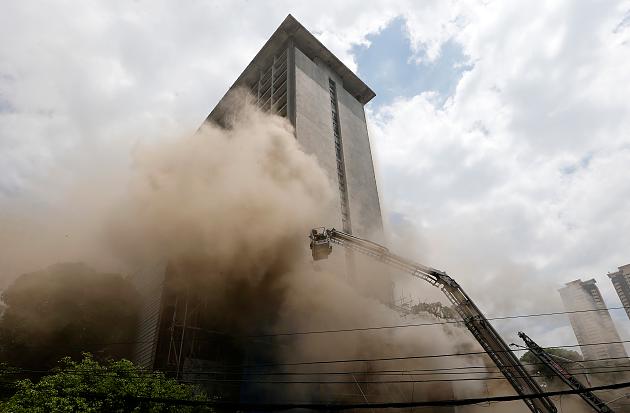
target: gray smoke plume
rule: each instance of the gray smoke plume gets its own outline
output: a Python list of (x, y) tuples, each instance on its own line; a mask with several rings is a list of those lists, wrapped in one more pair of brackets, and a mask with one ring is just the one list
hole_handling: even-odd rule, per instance
[[(347, 283), (343, 270), (327, 266), (325, 271), (314, 271), (309, 254), (306, 235), (310, 228), (321, 225), (333, 212), (331, 185), (315, 159), (301, 151), (288, 122), (284, 119), (262, 113), (247, 104), (235, 109), (228, 129), (206, 124), (196, 135), (173, 142), (136, 150), (136, 167), (129, 193), (115, 214), (110, 226), (110, 240), (125, 260), (136, 265), (147, 265), (158, 260), (170, 262), (205, 291), (210, 311), (222, 316), (215, 327), (239, 334), (306, 331), (396, 324), (401, 322), (398, 314), (377, 301)], [(345, 359), (449, 353), (478, 347), (460, 329), (431, 328), (333, 334), (304, 334), (276, 340), (276, 361)], [(443, 367), (470, 363), (483, 364), (483, 359), (445, 359), (418, 360), (325, 366), (323, 371), (359, 371), (353, 379), (366, 381), (392, 378), (363, 374), (372, 370)], [(390, 397), (394, 394), (426, 398), (453, 397), (455, 392), (449, 384), (414, 385), (369, 385), (367, 390), (353, 384), (349, 389), (356, 394), (368, 392), (372, 397)], [(338, 400), (339, 385), (311, 386), (290, 385), (290, 393), (306, 397)], [(307, 376), (319, 380), (330, 380), (332, 376)], [(466, 383), (458, 392), (477, 387)]]
[[(39, 250), (48, 252), (30, 264), (47, 259), (54, 263), (54, 254), (62, 250), (64, 260), (98, 261), (130, 274), (149, 265), (168, 262), (202, 291), (220, 328), (234, 334), (253, 334), (273, 332), (294, 332), (400, 324), (400, 315), (382, 304), (347, 283), (342, 271), (329, 266), (323, 271), (315, 271), (309, 255), (307, 235), (310, 228), (321, 225), (335, 210), (330, 182), (314, 157), (304, 153), (294, 137), (291, 125), (285, 119), (261, 113), (247, 103), (236, 108), (228, 129), (206, 124), (195, 135), (156, 144), (136, 146), (133, 151), (133, 168), (125, 173), (111, 171), (114, 178), (107, 180), (108, 171), (77, 173), (76, 190), (67, 191), (66, 208), (57, 208), (55, 214), (37, 220), (55, 230), (42, 231)], [(298, 334), (275, 339), (273, 359), (279, 361), (328, 360), (453, 353), (480, 349), (468, 334), (459, 328), (436, 325), (430, 327), (332, 334)], [(482, 394), (483, 382), (476, 381), (405, 384), (359, 384), (364, 381), (402, 379), (423, 381), (431, 377), (410, 372), (392, 376), (375, 376), (370, 372), (485, 365), (488, 361), (482, 357), (438, 358), (322, 365), (305, 372), (351, 371), (356, 373), (340, 377), (351, 382), (346, 385), (291, 385), (285, 388), (291, 399), (341, 401), (353, 392), (356, 401), (401, 400), (464, 397)], [(35, 236), (37, 227), (29, 225), (11, 253), (23, 260), (13, 266), (27, 266), (30, 254), (27, 241)], [(308, 376), (317, 380), (329, 380), (340, 376)], [(102, 177), (96, 186), (88, 180), (95, 176)]]

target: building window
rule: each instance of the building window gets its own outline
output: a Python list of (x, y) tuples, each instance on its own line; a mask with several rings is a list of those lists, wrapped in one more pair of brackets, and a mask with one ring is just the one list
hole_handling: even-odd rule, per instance
[(342, 226), (344, 232), (351, 233), (351, 227), (348, 196), (347, 185), (343, 152), (343, 146), (338, 113), (338, 100), (336, 88), (336, 84), (333, 80), (329, 78), (329, 91), (330, 97), (333, 132), (337, 165), (337, 170), (341, 208)]
[(288, 67), (287, 48), (283, 52), (278, 55), (274, 56), (272, 64), (267, 69), (260, 72), (258, 81), (251, 86), (251, 90), (256, 102), (257, 106), (263, 110), (283, 117), (287, 117), (287, 97)]

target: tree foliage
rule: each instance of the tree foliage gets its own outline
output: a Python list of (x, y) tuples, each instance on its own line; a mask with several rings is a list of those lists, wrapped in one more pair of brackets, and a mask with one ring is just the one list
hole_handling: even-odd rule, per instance
[[(539, 376), (539, 380), (545, 384), (550, 384), (556, 377), (555, 373), (546, 365), (540, 362), (540, 361), (531, 351), (527, 351), (521, 356), (520, 360), (527, 365), (528, 370), (534, 375)], [(582, 357), (579, 352), (558, 348), (548, 348), (544, 351), (551, 355), (557, 363), (561, 365), (564, 369), (569, 371), (581, 368), (572, 361), (583, 361)]]
[(432, 315), (437, 318), (447, 320), (453, 320), (457, 319), (457, 313), (450, 307), (443, 304), (439, 302), (428, 303), (418, 302), (418, 304), (411, 306), (410, 311), (414, 314), (419, 314), (422, 312), (426, 312)]
[(100, 356), (109, 356), (115, 358), (128, 357), (132, 344), (137, 313), (137, 295), (130, 281), (118, 274), (100, 273), (81, 263), (64, 263), (51, 266), (41, 271), (21, 275), (0, 296), (6, 307), (0, 319), (0, 361), (5, 361), (15, 366), (39, 369), (51, 367), (64, 356), (72, 356), (78, 359), (85, 350)]
[[(133, 397), (174, 399), (183, 400), (202, 400), (206, 398), (191, 385), (181, 384), (159, 372), (147, 372), (140, 369), (127, 360), (111, 361), (100, 363), (87, 353), (79, 363), (67, 357), (62, 360), (52, 374), (45, 376), (35, 383), (28, 379), (17, 381), (16, 392), (0, 406), (0, 412), (121, 412), (134, 411), (153, 412), (190, 411), (186, 407), (148, 401), (138, 401)], [(200, 411), (200, 407), (195, 407), (195, 411)]]
[(5, 399), (14, 393), (14, 384), (19, 378), (18, 373), (18, 369), (11, 366), (6, 363), (0, 363), (0, 401)]

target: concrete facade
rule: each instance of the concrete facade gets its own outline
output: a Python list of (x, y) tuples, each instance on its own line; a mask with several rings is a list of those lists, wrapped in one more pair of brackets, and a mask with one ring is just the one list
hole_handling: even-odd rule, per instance
[[(333, 122), (329, 90), (329, 79), (336, 83), (339, 125), (343, 148), (343, 160), (350, 217), (350, 232), (360, 237), (382, 240), (382, 220), (369, 139), (363, 104), (353, 97), (343, 86), (342, 79), (319, 59), (312, 60), (296, 47), (295, 52), (296, 87), (296, 119), (295, 128), (296, 138), (306, 152), (315, 155), (321, 166), (327, 174), (334, 188), (340, 188), (340, 178), (338, 173), (338, 164), (333, 137)], [(343, 229), (341, 214), (330, 225)], [(337, 193), (337, 204), (341, 205), (341, 189)]]
[[(627, 355), (616, 328), (594, 279), (583, 281), (579, 279), (568, 283), (559, 291), (566, 311), (602, 310), (600, 311), (590, 311), (568, 314), (570, 322), (585, 360), (604, 360), (610, 362), (623, 362)], [(587, 345), (596, 343), (612, 343), (614, 344)]]
[(626, 313), (630, 319), (630, 264), (618, 267), (618, 271), (613, 273), (609, 273), (608, 276), (610, 278), (623, 306), (625, 307)]
[[(339, 179), (336, 172), (337, 164), (333, 139), (333, 124), (331, 114), (331, 104), (328, 90), (331, 73), (324, 67), (318, 66), (299, 50), (295, 48), (296, 107), (295, 128), (296, 138), (305, 152), (314, 155), (317, 159), (319, 164), (326, 173), (334, 188), (339, 188)], [(342, 227), (341, 218), (340, 214), (330, 222), (321, 224), (338, 228)], [(335, 205), (341, 205), (341, 193), (334, 191)]]
[[(289, 15), (238, 78), (226, 95), (211, 112), (207, 120), (225, 125), (224, 118), (229, 117), (228, 101), (230, 91), (239, 88), (250, 90), (256, 104), (264, 110), (287, 118), (295, 128), (295, 137), (304, 151), (315, 156), (334, 188), (338, 188), (337, 199), (340, 214), (323, 224), (343, 229), (358, 236), (382, 242), (383, 238), (382, 219), (364, 107), (376, 94), (366, 85), (295, 19)], [(338, 134), (341, 140), (341, 157), (337, 151), (335, 144), (335, 121), (331, 99), (330, 85), (334, 81), (336, 96)], [(342, 205), (345, 195), (351, 225), (343, 227)]]
[[(328, 177), (335, 196), (326, 222), (313, 223), (317, 226), (333, 227), (380, 243), (384, 242), (383, 225), (364, 107), (376, 94), (295, 19), (289, 15), (262, 48), (209, 115), (207, 121), (229, 126), (231, 102), (230, 91), (242, 88), (250, 91), (255, 103), (263, 110), (287, 118), (294, 128), (296, 138), (304, 152), (314, 156)], [(366, 293), (388, 303), (393, 301), (393, 286), (389, 278), (382, 273), (375, 273), (372, 265), (348, 252), (335, 254), (321, 267), (338, 271), (345, 267), (345, 275)]]
[(344, 150), (351, 216), (353, 231), (356, 235), (379, 242), (383, 242), (383, 229), (381, 212), (375, 177), (372, 155), (363, 105), (351, 96), (346, 90), (342, 89), (339, 95), (339, 102), (340, 122), (344, 139)]
[(133, 361), (138, 365), (144, 368), (154, 368), (159, 335), (160, 318), (163, 313), (163, 306), (164, 281), (166, 270), (165, 265), (156, 265), (145, 269), (135, 274), (133, 280), (142, 304), (138, 316), (138, 325), (136, 333), (136, 339), (137, 343), (134, 348)]
[[(261, 109), (286, 118), (295, 127), (295, 136), (302, 149), (316, 158), (328, 177), (333, 188), (338, 188), (329, 221), (317, 224), (346, 230), (361, 237), (383, 241), (383, 227), (364, 110), (363, 106), (375, 96), (374, 92), (367, 86), (295, 19), (289, 15), (254, 58), (205, 120), (228, 128), (234, 117), (230, 110), (234, 101), (230, 91), (240, 88), (248, 89), (254, 101)], [(203, 306), (198, 302), (182, 295), (172, 285), (177, 275), (166, 266), (158, 267), (137, 274), (136, 283), (143, 301), (139, 323), (135, 361), (144, 368), (179, 369), (192, 359), (184, 350), (196, 348), (197, 355), (208, 352), (203, 349), (211, 345), (222, 345), (219, 340), (209, 338), (196, 344), (190, 342), (191, 334), (185, 334), (191, 327), (191, 308), (198, 312)], [(355, 268), (352, 256), (337, 254), (327, 265), (332, 265), (349, 270)], [(382, 301), (390, 299), (391, 289), (388, 279), (380, 282), (387, 288), (375, 289), (382, 292)], [(198, 319), (203, 319), (203, 313), (194, 313)]]

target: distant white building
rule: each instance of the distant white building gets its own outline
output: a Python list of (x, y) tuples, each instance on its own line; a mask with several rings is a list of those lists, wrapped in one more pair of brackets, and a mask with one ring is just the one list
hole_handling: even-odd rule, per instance
[(630, 318), (630, 264), (618, 267), (618, 271), (613, 273), (609, 273), (608, 276), (611, 280), (616, 291), (622, 303), (629, 318)]
[[(577, 312), (568, 314), (571, 324), (585, 360), (604, 360), (612, 362), (623, 360), (627, 355), (618, 333), (594, 279), (583, 281), (579, 279), (567, 283), (565, 287), (558, 289), (566, 311), (575, 311)], [(588, 311), (590, 310), (602, 310), (600, 311)]]

